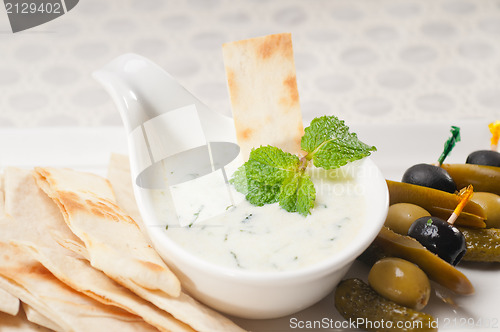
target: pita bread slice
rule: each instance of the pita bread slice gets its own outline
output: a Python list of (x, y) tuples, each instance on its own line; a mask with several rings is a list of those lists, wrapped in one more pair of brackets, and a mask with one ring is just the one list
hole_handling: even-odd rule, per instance
[(194, 330), (187, 325), (173, 318), (171, 314), (159, 309), (150, 303), (141, 298), (127, 289), (118, 285), (103, 273), (91, 267), (87, 261), (83, 260), (63, 254), (58, 250), (34, 246), (32, 243), (15, 243), (27, 251), (53, 273), (60, 280), (74, 289), (85, 294), (94, 299), (102, 303), (116, 306), (142, 317), (147, 322), (162, 331), (194, 332)]
[(111, 154), (110, 161), (108, 167), (108, 179), (111, 185), (116, 198), (116, 202), (119, 207), (123, 209), (123, 211), (134, 219), (148, 239), (147, 232), (143, 221), (136, 203), (132, 185), (132, 180), (130, 170), (130, 162), (128, 156), (117, 154)]
[[(171, 297), (162, 292), (149, 290), (133, 284), (128, 284), (127, 287), (143, 298), (149, 301), (158, 307), (173, 315), (177, 319), (191, 326), (201, 332), (205, 331), (216, 332), (242, 332), (244, 330), (222, 315), (198, 302), (186, 294), (182, 292), (179, 297)], [(147, 321), (153, 325), (155, 324), (150, 321)], [(79, 254), (80, 250), (76, 253)]]
[[(20, 306), (20, 302), (19, 299), (9, 293), (0, 287), (0, 311), (14, 316), (18, 314)], [(3, 174), (0, 174), (0, 218), (3, 218), (5, 216), (4, 207), (4, 197)]]
[(273, 145), (291, 153), (300, 153), (300, 141), (303, 134), (303, 128), (296, 77), (291, 35), (289, 32), (227, 43), (223, 45), (223, 55), (232, 110), (237, 136), (238, 143), (246, 160), (251, 149), (264, 145)]
[[(105, 213), (113, 214), (113, 225), (124, 222), (127, 227), (132, 219), (126, 216), (114, 203), (102, 198), (110, 195), (105, 193), (102, 196), (99, 190), (110, 190), (101, 184), (92, 186), (90, 182), (99, 180), (108, 183), (105, 179), (93, 175), (69, 170), (49, 169), (35, 169), (38, 173), (37, 183), (49, 193), (60, 206), (67, 223), (76, 228), (75, 224), (81, 227), (89, 227), (84, 230), (78, 230), (86, 246), (90, 241), (91, 247), (87, 247), (92, 262), (92, 246), (94, 242), (89, 233), (95, 231), (91, 227), (98, 228), (100, 221), (97, 217), (104, 218)], [(103, 270), (106, 274), (119, 283), (155, 305), (171, 314), (177, 319), (187, 324), (197, 331), (223, 332), (228, 331), (244, 331), (222, 315), (208, 308), (181, 292), (178, 297), (173, 297), (158, 289), (152, 289), (138, 284), (113, 271), (109, 272)], [(83, 203), (95, 206), (93, 213), (95, 224), (87, 225), (78, 221), (80, 208)], [(129, 237), (120, 235), (116, 229), (106, 230), (120, 239), (108, 239), (107, 245), (112, 247), (107, 250), (112, 252), (117, 251), (124, 246), (121, 240), (125, 239), (127, 244), (135, 243)], [(58, 176), (58, 172), (71, 172), (73, 177), (91, 177), (86, 181), (82, 182), (87, 184), (85, 188), (71, 188), (69, 183), (65, 183), (71, 176)], [(71, 201), (66, 196), (70, 193), (74, 195), (83, 195), (83, 193), (92, 193), (91, 195), (87, 195), (84, 202), (80, 201)], [(49, 182), (58, 184), (59, 191), (50, 187)], [(140, 232), (134, 222), (135, 230)], [(96, 234), (100, 241), (105, 241)], [(85, 201), (93, 199), (91, 203)], [(74, 205), (78, 206), (74, 212)], [(63, 192), (60, 196), (58, 192)], [(77, 220), (74, 222), (75, 215)]]
[[(59, 314), (55, 313), (50, 307), (50, 303), (45, 303), (39, 298), (28, 290), (23, 286), (22, 281), (19, 283), (9, 278), (5, 277), (0, 273), (0, 287), (7, 290), (10, 293), (21, 299), (22, 299), (40, 313), (46, 317), (52, 317), (52, 320), (60, 322), (58, 323), (66, 324), (64, 326), (68, 327), (63, 319), (59, 317)], [(4, 248), (9, 245), (0, 241), (0, 248)], [(26, 261), (27, 254), (21, 257), (21, 261)], [(35, 261), (30, 259), (29, 262), (32, 263), (32, 262), (36, 263)], [(11, 250), (10, 248), (7, 250)]]
[(0, 311), (14, 316), (18, 314), (19, 311), (20, 303), (19, 299), (0, 287)]
[(140, 296), (148, 300), (160, 308), (170, 313), (179, 320), (188, 324), (196, 330), (202, 332), (244, 332), (244, 330), (222, 315), (195, 300), (188, 295), (182, 292), (179, 297), (174, 298), (157, 291), (146, 289), (136, 285), (130, 285), (130, 289)]
[[(225, 317), (210, 309), (183, 293), (177, 298), (172, 298), (158, 292), (152, 291), (134, 285), (130, 288), (139, 295), (150, 301), (159, 307), (173, 314), (176, 318), (189, 324), (194, 328), (200, 331), (244, 331)], [(108, 169), (110, 180), (117, 198), (120, 197), (117, 201), (120, 208), (122, 203), (130, 206), (136, 206), (134, 195), (132, 188), (131, 176), (129, 167), (123, 165), (129, 165), (128, 156), (114, 155), (111, 159)], [(123, 206), (124, 210), (127, 207)]]
[(14, 316), (4, 313), (0, 313), (0, 331), (5, 332), (37, 331), (38, 332), (48, 332), (53, 331), (32, 322), (28, 320), (22, 306), (19, 312), (16, 316)]
[(33, 171), (11, 167), (7, 167), (4, 172), (4, 177), (5, 211), (8, 216), (13, 218), (14, 222), (7, 226), (0, 235), (0, 240), (8, 241), (11, 240), (24, 240), (31, 241), (48, 246), (54, 246), (54, 241), (50, 234), (57, 232), (60, 237), (83, 245), (80, 239), (74, 235), (66, 225), (58, 207), (36, 184)]
[(122, 284), (136, 284), (148, 289), (162, 291), (171, 296), (178, 296), (180, 292), (180, 283), (176, 276), (172, 273), (147, 241), (134, 220), (124, 213), (114, 202), (114, 196), (108, 181), (96, 175), (67, 169), (43, 168), (35, 168), (36, 180), (40, 188), (57, 203), (70, 230), (83, 241), (90, 256), (91, 265), (107, 274), (108, 276)]
[(3, 174), (0, 174), (0, 218), (4, 217), (5, 213), (4, 191)]
[[(8, 291), (49, 319), (66, 331), (158, 331), (138, 317), (128, 313), (119, 308), (102, 304), (81, 293), (75, 291), (62, 283), (38, 262), (18, 248), (4, 242), (0, 242), (0, 265), (1, 287)], [(1, 225), (10, 224), (13, 220), (4, 220)]]
[[(170, 314), (166, 313), (113, 281), (102, 272), (91, 267), (87, 260), (79, 259), (88, 256), (85, 248), (67, 227), (58, 207), (36, 184), (32, 171), (12, 168), (8, 168), (5, 175), (7, 180), (6, 196), (9, 202), (9, 214), (15, 219), (15, 224), (9, 227), (11, 243), (23, 249), (30, 254), (60, 280), (72, 288), (89, 296), (102, 303), (119, 307), (141, 317), (147, 322), (163, 331), (193, 331), (191, 328), (173, 318)], [(77, 248), (78, 255), (60, 246), (57, 241), (61, 239), (72, 245), (72, 249)], [(23, 234), (14, 234), (16, 229)], [(35, 215), (40, 218), (33, 219)]]
[(51, 235), (54, 240), (55, 241), (61, 246), (66, 249), (70, 251), (74, 254), (77, 255), (77, 258), (82, 258), (88, 260), (86, 261), (90, 261), (90, 257), (88, 252), (84, 245), (82, 244), (78, 241), (74, 241), (71, 239), (64, 238), (59, 232), (55, 231), (50, 231)]
[(62, 328), (49, 319), (42, 315), (37, 311), (30, 306), (25, 303), (22, 303), (22, 306), (28, 320), (29, 321), (54, 331), (59, 332), (64, 332)]

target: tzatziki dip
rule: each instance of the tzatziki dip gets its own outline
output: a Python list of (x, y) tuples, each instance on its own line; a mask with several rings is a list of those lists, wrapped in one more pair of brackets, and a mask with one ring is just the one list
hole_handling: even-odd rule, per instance
[[(359, 178), (362, 169), (361, 165), (362, 161), (357, 161), (337, 169), (327, 170), (311, 166), (306, 170), (316, 187), (316, 198), (314, 207), (308, 216), (288, 212), (281, 208), (278, 203), (261, 206), (255, 206), (245, 200), (243, 195), (234, 190), (237, 204), (228, 206), (223, 213), (206, 219), (197, 221), (198, 216), (206, 207), (202, 205), (192, 206), (193, 222), (186, 226), (168, 225), (165, 230), (168, 237), (188, 252), (204, 260), (221, 266), (252, 271), (284, 271), (293, 270), (312, 265), (328, 258), (344, 249), (360, 231), (366, 214), (365, 207), (365, 196)], [(168, 218), (168, 207), (161, 203), (167, 192), (159, 190), (155, 195), (158, 208), (157, 213), (160, 219)], [(216, 200), (219, 195), (213, 193), (211, 199)], [(186, 196), (185, 200), (191, 199)]]

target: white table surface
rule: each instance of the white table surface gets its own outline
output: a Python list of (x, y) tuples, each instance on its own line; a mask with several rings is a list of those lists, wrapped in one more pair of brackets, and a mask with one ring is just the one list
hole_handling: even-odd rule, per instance
[[(49, 166), (70, 167), (105, 175), (109, 158), (111, 153), (127, 153), (126, 136), (123, 127), (77, 127), (71, 128), (64, 127), (60, 128), (21, 128), (0, 130), (0, 168), (8, 166), (16, 166), (29, 168), (35, 166)], [(378, 150), (372, 157), (387, 179), (399, 180), (407, 166), (422, 162), (434, 162), (439, 156), (442, 150), (442, 144), (449, 135), (449, 124), (444, 122), (424, 125), (407, 124), (403, 125), (354, 123), (350, 126), (364, 141), (377, 146)], [(461, 264), (459, 268), (466, 274), (476, 288), (476, 293), (472, 296), (455, 296), (456, 307), (445, 305), (434, 295), (425, 310), (439, 319), (442, 331), (473, 331), (463, 324), (461, 319), (472, 321), (476, 324), (474, 331), (496, 331), (500, 329), (500, 316), (498, 310), (498, 299), (500, 295), (500, 266), (496, 264)], [(327, 319), (337, 323), (343, 320), (335, 308), (332, 293), (319, 303), (299, 313), (275, 320), (235, 320), (242, 326), (255, 332), (316, 331), (340, 331), (335, 329), (324, 328), (304, 330), (291, 328), (290, 319), (297, 319), (302, 321)], [(487, 121), (472, 121), (468, 120), (453, 123), (462, 128), (461, 133), (462, 138), (446, 162), (462, 163), (470, 151), (483, 148), (489, 144), (489, 134), (486, 129)], [(36, 331), (33, 325), (29, 325), (25, 321), (0, 314), (0, 332)], [(368, 268), (359, 262), (348, 273), (348, 277), (367, 278)], [(487, 323), (491, 324), (496, 323), (496, 328), (486, 327)], [(433, 283), (433, 290), (442, 289)]]

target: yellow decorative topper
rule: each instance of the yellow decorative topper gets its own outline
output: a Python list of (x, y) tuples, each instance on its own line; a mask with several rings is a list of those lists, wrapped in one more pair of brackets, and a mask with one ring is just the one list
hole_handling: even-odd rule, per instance
[(499, 138), (500, 138), (500, 121), (498, 120), (496, 120), (496, 121), (489, 124), (488, 127), (491, 133), (492, 133), (491, 142), (491, 150), (496, 151), (497, 151)]

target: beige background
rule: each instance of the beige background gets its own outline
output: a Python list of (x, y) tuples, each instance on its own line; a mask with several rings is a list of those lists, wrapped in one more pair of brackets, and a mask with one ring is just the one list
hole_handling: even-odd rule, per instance
[(376, 123), (419, 121), (436, 121), (451, 122), (454, 118), (500, 118), (500, 0), (442, 0), (428, 1), (406, 0), (273, 0), (135, 0), (81, 0), (76, 7), (65, 15), (44, 25), (14, 35), (10, 30), (6, 12), (0, 9), (0, 127), (79, 126), (96, 126), (121, 125), (118, 113), (108, 96), (90, 76), (91, 72), (122, 53), (135, 52), (150, 58), (168, 71), (212, 108), (230, 116), (220, 44), (229, 41), (272, 33), (291, 31), (293, 36), (301, 104), (306, 121), (319, 114), (335, 114), (351, 122)]

